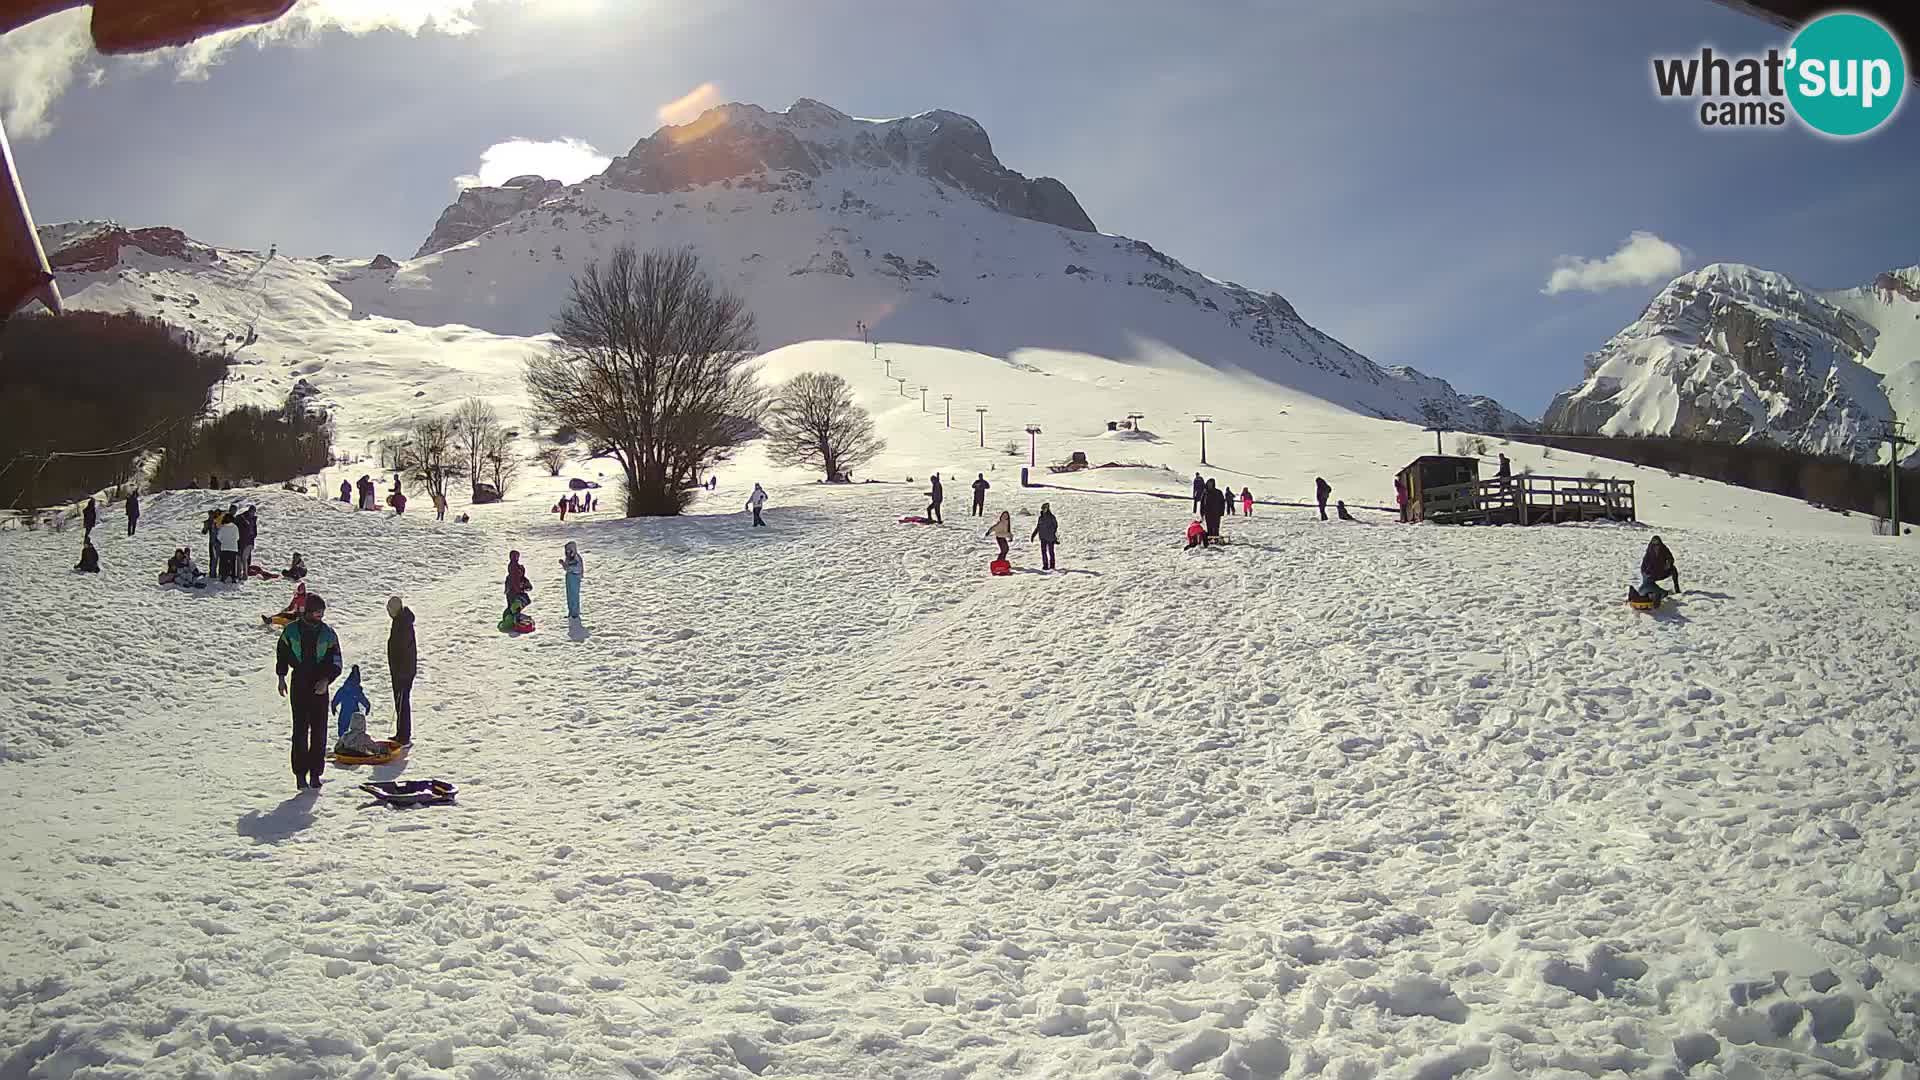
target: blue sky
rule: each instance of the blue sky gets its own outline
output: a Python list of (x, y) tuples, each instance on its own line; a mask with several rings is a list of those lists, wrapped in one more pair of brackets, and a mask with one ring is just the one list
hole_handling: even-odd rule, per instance
[(1406, 363), (1536, 416), (1554, 392), (1580, 381), (1582, 357), (1635, 317), (1658, 286), (1645, 270), (1614, 289), (1542, 291), (1562, 259), (1608, 257), (1638, 231), (1680, 248), (1679, 267), (1738, 260), (1785, 272), (1816, 288), (1862, 284), (1881, 270), (1920, 262), (1920, 110), (1910, 101), (1887, 127), (1845, 143), (1789, 129), (1702, 131), (1689, 105), (1656, 99), (1648, 72), (1651, 54), (1759, 50), (1784, 41), (1785, 32), (1703, 0), (1620, 0), (1604, 4), (1529, 0), (1346, 0), (1340, 3), (976, 2), (961, 5), (843, 0), (677, 3), (631, 0), (305, 0), (298, 41), (255, 37), (197, 53), (123, 62), (65, 52), (64, 27), (43, 22), (0, 43), (0, 98), (38, 221), (99, 217), (179, 227), (205, 242), (313, 253), (410, 255), (488, 147), (510, 139), (578, 139), (616, 155), (657, 127), (660, 107), (711, 81), (721, 97), (780, 108), (805, 95), (865, 117), (949, 108), (978, 118), (1009, 167), (1066, 181), (1102, 230), (1143, 239), (1205, 273), (1284, 294), (1308, 320), (1384, 364)]

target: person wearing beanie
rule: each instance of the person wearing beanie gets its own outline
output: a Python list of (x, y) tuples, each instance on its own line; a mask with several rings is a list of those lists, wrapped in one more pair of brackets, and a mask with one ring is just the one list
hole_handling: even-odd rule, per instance
[[(319, 788), (324, 769), (328, 742), (327, 726), (330, 684), (343, 672), (341, 649), (335, 631), (324, 622), (325, 600), (316, 593), (308, 593), (303, 615), (285, 627), (278, 642), (276, 667), (280, 696), (289, 698), (292, 715), (291, 764), (300, 789)], [(292, 676), (290, 694), (288, 675)]]
[(389, 596), (386, 607), (391, 621), (387, 648), (390, 676), (394, 698), (396, 730), (395, 739), (403, 745), (412, 745), (411, 714), (411, 690), (418, 668), (414, 613), (405, 606), (401, 596)]

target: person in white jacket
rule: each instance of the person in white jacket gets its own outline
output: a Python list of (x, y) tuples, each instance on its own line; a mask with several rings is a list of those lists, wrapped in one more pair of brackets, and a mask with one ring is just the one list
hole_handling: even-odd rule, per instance
[(565, 545), (564, 556), (561, 563), (565, 577), (565, 586), (568, 609), (568, 618), (575, 623), (580, 622), (581, 588), (584, 576), (584, 563), (575, 542), (570, 541)]
[(750, 496), (746, 503), (746, 507), (753, 513), (753, 526), (765, 526), (761, 511), (768, 497), (761, 485), (756, 483)]
[(219, 577), (222, 582), (237, 581), (236, 571), (240, 544), (240, 529), (232, 516), (227, 514), (216, 532), (220, 551)]

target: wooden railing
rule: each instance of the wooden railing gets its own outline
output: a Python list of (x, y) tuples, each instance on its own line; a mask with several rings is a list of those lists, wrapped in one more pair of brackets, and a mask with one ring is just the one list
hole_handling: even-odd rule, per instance
[(1532, 524), (1590, 520), (1637, 521), (1633, 481), (1609, 478), (1565, 477), (1522, 475), (1504, 479), (1494, 479), (1428, 488), (1421, 493), (1419, 518), (1442, 523), (1503, 523)]

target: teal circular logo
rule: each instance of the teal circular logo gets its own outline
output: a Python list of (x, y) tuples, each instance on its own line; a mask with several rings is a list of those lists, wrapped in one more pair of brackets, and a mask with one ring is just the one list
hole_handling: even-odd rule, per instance
[(1844, 11), (1819, 17), (1802, 28), (1790, 43), (1787, 95), (1796, 113), (1809, 127), (1828, 136), (1845, 137), (1864, 135), (1880, 126), (1895, 113), (1907, 82), (1907, 69), (1899, 42), (1874, 18)]

